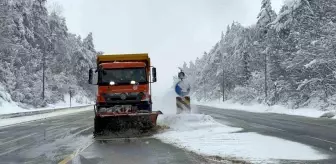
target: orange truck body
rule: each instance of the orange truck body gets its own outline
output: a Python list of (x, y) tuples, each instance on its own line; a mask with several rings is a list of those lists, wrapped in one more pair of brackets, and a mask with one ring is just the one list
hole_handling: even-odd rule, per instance
[[(142, 54), (124, 54), (102, 55), (98, 55), (97, 58), (98, 86), (95, 110), (95, 131), (100, 132), (105, 129), (120, 129), (119, 125), (120, 120), (124, 120), (123, 124), (131, 124), (148, 125), (146, 128), (156, 126), (157, 115), (162, 113), (160, 111), (156, 112), (152, 111), (151, 84), (152, 83), (156, 82), (156, 67), (151, 67), (150, 57), (145, 53)], [(92, 83), (92, 70), (91, 73), (89, 83)]]

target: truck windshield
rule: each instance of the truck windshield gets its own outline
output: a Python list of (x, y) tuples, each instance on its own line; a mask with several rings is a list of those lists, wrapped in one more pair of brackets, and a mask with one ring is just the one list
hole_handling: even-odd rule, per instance
[(116, 85), (125, 84), (130, 84), (131, 81), (134, 81), (140, 83), (147, 83), (146, 73), (146, 69), (144, 68), (128, 68), (124, 69), (106, 69), (103, 71), (102, 72), (100, 76), (100, 84), (109, 84), (112, 80)]

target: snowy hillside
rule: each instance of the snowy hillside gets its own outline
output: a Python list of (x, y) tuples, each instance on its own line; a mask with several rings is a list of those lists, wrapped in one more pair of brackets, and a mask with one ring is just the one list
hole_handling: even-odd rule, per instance
[(65, 94), (60, 100), (55, 103), (51, 104), (46, 104), (46, 106), (42, 108), (37, 108), (24, 106), (24, 105), (13, 101), (10, 95), (5, 89), (5, 88), (0, 85), (0, 114), (4, 114), (15, 113), (32, 111), (41, 110), (46, 110), (58, 108), (66, 108), (72, 106), (70, 107), (89, 105), (93, 104), (93, 102), (91, 99), (84, 96), (79, 96), (82, 94), (78, 94), (72, 97), (71, 98), (71, 104), (70, 101), (70, 96), (69, 94)]
[[(95, 57), (97, 53), (94, 47), (93, 41), (93, 37), (91, 33), (83, 39), (79, 36), (68, 32), (67, 26), (64, 18), (53, 11), (47, 11), (46, 5), (46, 1), (36, 0), (26, 0), (8, 1), (1, 1), (0, 12), (0, 84), (4, 87), (0, 101), (5, 103), (0, 104), (0, 109), (8, 108), (4, 105), (11, 101), (22, 104), (26, 107), (44, 107), (48, 104), (54, 104), (64, 100), (64, 95), (69, 94), (71, 89), (73, 95), (91, 98), (94, 93), (94, 88), (87, 84), (87, 73), (89, 68), (94, 66)], [(43, 100), (43, 82), (45, 91)], [(10, 108), (14, 110), (18, 108)]]
[(336, 34), (336, 5), (335, 1), (331, 0), (303, 1), (305, 0), (288, 0), (277, 15), (272, 9), (270, 0), (263, 0), (256, 24), (250, 27), (245, 27), (237, 22), (232, 23), (223, 34), (219, 42), (208, 52), (199, 58), (189, 64), (185, 63), (183, 68), (189, 78), (189, 81), (192, 86), (193, 94), (197, 100), (204, 100), (209, 101), (223, 99), (223, 93), (226, 100), (247, 104), (254, 103), (262, 103), (270, 105), (282, 105), (291, 108), (299, 108), (303, 107), (316, 108), (322, 110), (328, 110), (333, 109), (336, 104), (336, 64), (335, 60)]

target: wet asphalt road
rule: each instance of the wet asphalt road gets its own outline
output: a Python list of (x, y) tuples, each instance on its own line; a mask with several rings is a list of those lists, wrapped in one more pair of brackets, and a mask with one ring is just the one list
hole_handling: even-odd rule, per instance
[(151, 138), (147, 138), (143, 139), (134, 139), (126, 141), (125, 140), (97, 141), (95, 142), (83, 151), (69, 162), (67, 163), (93, 164), (109, 164), (113, 163), (118, 164), (170, 164), (185, 164), (214, 163), (205, 158), (190, 152), (185, 151), (163, 143), (155, 139)]
[(93, 112), (83, 112), (75, 114), (55, 117), (37, 121), (14, 125), (7, 127), (0, 127), (0, 163), (5, 164), (28, 163), (26, 164), (37, 163), (56, 163), (65, 158), (66, 155), (73, 153), (76, 148), (90, 141), (90, 136), (92, 133), (92, 118)]
[(19, 163), (34, 164), (66, 163), (87, 164), (101, 164), (105, 163), (128, 164), (134, 163), (141, 164), (172, 164), (177, 163), (182, 164), (197, 163), (218, 163), (206, 158), (161, 142), (155, 139), (150, 137), (131, 139), (105, 140), (97, 140), (92, 137), (93, 125), (93, 111), (88, 111), (74, 114), (50, 118), (43, 120), (5, 127), (0, 127), (0, 164), (15, 164)]
[(305, 144), (310, 146), (322, 152), (330, 155), (332, 157), (330, 159), (321, 161), (283, 161), (283, 163), (303, 163), (336, 164), (336, 119), (318, 118), (311, 118), (299, 116), (295, 116), (279, 114), (263, 113), (254, 113), (242, 111), (234, 110), (221, 109), (210, 107), (202, 106), (198, 106), (194, 108), (196, 108), (198, 112), (210, 115), (218, 121), (231, 126), (238, 127), (242, 127), (244, 130), (244, 132), (255, 132), (266, 135), (273, 136), (297, 142)]

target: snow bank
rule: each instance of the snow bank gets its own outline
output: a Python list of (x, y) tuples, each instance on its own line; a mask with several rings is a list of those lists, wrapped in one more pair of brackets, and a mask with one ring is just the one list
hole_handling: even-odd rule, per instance
[(86, 107), (74, 109), (70, 108), (67, 110), (58, 111), (49, 113), (41, 114), (36, 115), (19, 117), (4, 119), (0, 119), (0, 127), (5, 126), (22, 123), (25, 122), (33, 121), (38, 120), (44, 119), (57, 116), (66, 115), (81, 112), (86, 111), (93, 110), (93, 107), (91, 106), (87, 107)]
[(26, 110), (20, 107), (12, 100), (10, 95), (1, 84), (0, 87), (0, 114), (12, 113), (23, 112)]
[[(64, 97), (64, 101), (62, 100), (54, 104), (48, 104), (47, 107), (35, 109), (38, 110), (45, 110), (59, 108), (65, 108), (70, 107), (70, 96), (69, 94), (65, 94)], [(71, 107), (75, 107), (82, 106), (90, 105), (94, 104), (94, 102), (88, 98), (84, 96), (76, 95), (71, 98)], [(33, 111), (34, 109), (30, 110), (28, 111)]]
[[(12, 101), (11, 97), (8, 93), (4, 91), (4, 90), (0, 85), (0, 114), (7, 114), (14, 113), (27, 112), (34, 111), (47, 110), (61, 108), (65, 108), (70, 107), (70, 95), (68, 94), (64, 95), (64, 101), (62, 100), (57, 103), (53, 104), (48, 104), (47, 107), (39, 108), (30, 108), (26, 109), (19, 107), (17, 103), (13, 101)], [(90, 99), (84, 96), (76, 95), (72, 97), (71, 103), (71, 107), (77, 107), (90, 105), (95, 103), (90, 100)]]
[(282, 159), (295, 160), (316, 160), (329, 158), (328, 156), (319, 153), (309, 146), (273, 137), (265, 136), (255, 133), (241, 133), (242, 128), (234, 128), (216, 122), (211, 116), (198, 114), (184, 114), (182, 115), (167, 115), (159, 116), (158, 121), (159, 125), (169, 126), (171, 128), (165, 132), (155, 135), (155, 137), (166, 143), (173, 144), (179, 147), (201, 154), (209, 156), (234, 157), (253, 162), (268, 161), (274, 161)]
[[(229, 101), (225, 102), (218, 102), (212, 101), (214, 102), (205, 102), (199, 103), (201, 102), (196, 102), (193, 104), (198, 105), (202, 105), (226, 109), (241, 110), (245, 111), (261, 113), (274, 113), (292, 115), (296, 115), (310, 117), (317, 118), (321, 116), (327, 112), (313, 108), (309, 108), (289, 109), (287, 108), (279, 105), (269, 106), (263, 104), (243, 105), (237, 103), (233, 103)], [(336, 110), (332, 111), (330, 112), (336, 112)]]

